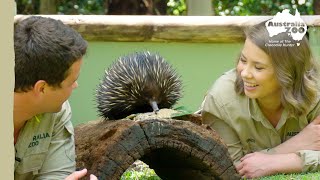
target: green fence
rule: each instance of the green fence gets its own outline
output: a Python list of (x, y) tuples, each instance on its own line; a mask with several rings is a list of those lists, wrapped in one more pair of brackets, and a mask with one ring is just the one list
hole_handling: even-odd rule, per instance
[(229, 69), (234, 67), (236, 58), (241, 50), (242, 43), (165, 43), (143, 42), (89, 42), (89, 48), (83, 64), (80, 76), (78, 81), (79, 87), (75, 89), (70, 99), (71, 106), (73, 111), (73, 116), (72, 120), (75, 126), (76, 125), (92, 120), (96, 120), (98, 117), (95, 102), (95, 90), (101, 79), (104, 73), (104, 70), (108, 67), (120, 56), (138, 51), (147, 50), (158, 53), (162, 56), (176, 68), (178, 73), (182, 76), (183, 86), (183, 98), (174, 107), (184, 106), (190, 110), (193, 111), (197, 110), (201, 103), (206, 92), (216, 78)]
[[(174, 107), (184, 106), (191, 111), (196, 111), (200, 105), (206, 92), (217, 78), (224, 72), (234, 67), (236, 59), (241, 50), (243, 43), (179, 43), (173, 42), (169, 43), (143, 42), (102, 42), (89, 42), (88, 52), (84, 59), (84, 62), (78, 82), (79, 86), (73, 93), (69, 100), (73, 111), (73, 116), (72, 120), (75, 125), (89, 121), (98, 119), (95, 98), (95, 90), (100, 81), (103, 76), (104, 72), (118, 57), (138, 51), (148, 50), (152, 52), (157, 52), (162, 56), (176, 68), (178, 73), (181, 75), (183, 83), (183, 96), (179, 102)], [(312, 48), (316, 58), (320, 60), (320, 47), (318, 31), (311, 31), (310, 35)]]

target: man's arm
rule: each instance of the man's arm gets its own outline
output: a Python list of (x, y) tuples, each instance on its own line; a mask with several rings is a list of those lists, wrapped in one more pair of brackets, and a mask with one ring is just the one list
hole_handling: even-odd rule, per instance
[(47, 155), (45, 159), (41, 169), (37, 177), (39, 179), (63, 179), (75, 171), (75, 153), (74, 134), (74, 130), (71, 121), (71, 109), (69, 103), (65, 102), (61, 111), (61, 112), (54, 114), (51, 120), (55, 120), (55, 123), (52, 136), (51, 142), (48, 149)]
[(320, 151), (320, 116), (316, 118), (307, 126), (299, 133), (295, 136), (274, 148), (275, 152), (279, 154), (280, 153), (294, 153), (303, 150), (311, 150)]
[[(65, 180), (77, 180), (85, 176), (87, 172), (87, 169), (84, 169), (80, 171), (76, 171), (67, 177)], [(92, 174), (90, 176), (90, 180), (98, 180), (98, 178)]]

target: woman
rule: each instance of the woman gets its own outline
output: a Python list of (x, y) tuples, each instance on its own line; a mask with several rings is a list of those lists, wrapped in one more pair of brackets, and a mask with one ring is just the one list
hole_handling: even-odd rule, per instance
[(270, 38), (264, 22), (251, 28), (246, 34), (247, 38), (235, 69), (225, 73), (217, 80), (208, 92), (202, 106), (203, 122), (209, 125), (218, 132), (228, 147), (229, 152), (240, 175), (247, 178), (254, 178), (278, 173), (307, 172), (320, 170), (320, 117), (316, 117), (320, 114), (318, 79), (319, 75), (319, 69), (311, 54), (307, 38), (301, 39), (299, 47), (295, 43), (293, 47), (271, 45), (272, 42), (288, 42), (292, 40), (285, 32)]

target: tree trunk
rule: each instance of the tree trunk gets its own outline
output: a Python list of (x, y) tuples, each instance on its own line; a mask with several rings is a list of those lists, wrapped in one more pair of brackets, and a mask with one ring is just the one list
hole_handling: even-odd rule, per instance
[(154, 14), (153, 11), (153, 1), (151, 0), (125, 0), (127, 1), (119, 0), (111, 0), (113, 1), (107, 0), (107, 4), (109, 4), (104, 6), (108, 8), (107, 13), (109, 15), (150, 15)]
[(16, 0), (17, 10), (17, 14), (39, 14), (39, 8), (40, 10), (39, 6), (40, 0), (31, 1), (33, 2), (31, 3), (25, 3), (24, 0)]
[(127, 1), (121, 0), (107, 0), (104, 2), (105, 14), (112, 15), (165, 15), (166, 13), (167, 2), (162, 0), (125, 0)]
[(188, 121), (168, 119), (149, 119), (136, 121), (130, 120), (106, 121), (93, 121), (79, 126), (75, 128), (75, 132), (77, 161), (77, 168), (87, 168), (90, 174), (95, 174), (101, 179), (120, 179), (121, 175), (127, 170), (129, 166), (139, 159), (147, 164), (163, 179), (240, 179), (237, 173), (225, 145), (216, 133), (207, 126), (204, 125), (200, 126)]
[(56, 9), (57, 5), (56, 0), (41, 0), (40, 3), (40, 14), (57, 14), (57, 10)]
[(313, 3), (314, 16), (315, 15), (319, 15), (320, 13), (320, 0), (314, 0)]
[(155, 0), (154, 3), (154, 7), (155, 15), (166, 15), (167, 13), (167, 1), (169, 0)]
[(187, 14), (190, 16), (209, 16), (214, 15), (213, 6), (213, 5), (211, 0), (187, 0)]

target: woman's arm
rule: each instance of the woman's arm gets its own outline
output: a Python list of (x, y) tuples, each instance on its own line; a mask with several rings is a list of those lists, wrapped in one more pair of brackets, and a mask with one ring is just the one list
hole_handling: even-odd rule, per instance
[(285, 142), (273, 148), (272, 151), (273, 154), (267, 154), (263, 153), (264, 151), (248, 154), (241, 158), (241, 162), (237, 165), (237, 169), (239, 174), (247, 178), (253, 178), (270, 175), (278, 173), (310, 172), (313, 171), (320, 170), (320, 128), (320, 117), (317, 117), (307, 126), (298, 134)]
[(318, 116), (307, 126), (299, 133), (295, 136), (274, 148), (275, 153), (279, 154), (284, 153), (294, 153), (303, 150), (311, 150), (320, 151), (320, 116)]
[(234, 164), (238, 164), (240, 162), (240, 158), (242, 158), (244, 154), (242, 148), (243, 150), (242, 145), (237, 135), (231, 127), (222, 120), (208, 112), (204, 111), (202, 111), (202, 119), (204, 124), (207, 124), (218, 133), (223, 140), (226, 144), (228, 148), (228, 151), (234, 163)]

